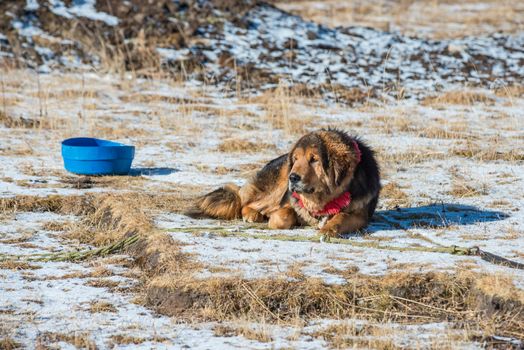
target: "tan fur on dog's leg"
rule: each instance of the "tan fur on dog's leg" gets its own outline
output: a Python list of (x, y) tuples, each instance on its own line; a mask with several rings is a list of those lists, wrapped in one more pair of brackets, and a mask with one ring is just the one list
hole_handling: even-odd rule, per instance
[(271, 229), (289, 229), (297, 225), (297, 219), (295, 211), (291, 208), (283, 208), (273, 212), (270, 216), (268, 226)]
[(337, 214), (327, 221), (325, 225), (321, 228), (320, 232), (322, 235), (326, 235), (330, 237), (337, 237), (344, 233), (348, 233), (357, 231), (365, 227), (368, 223), (367, 212), (363, 210), (359, 211), (350, 213), (341, 213)]
[(241, 211), (243, 220), (246, 222), (254, 223), (263, 222), (265, 221), (265, 217), (259, 212), (253, 209), (248, 206), (244, 206)]

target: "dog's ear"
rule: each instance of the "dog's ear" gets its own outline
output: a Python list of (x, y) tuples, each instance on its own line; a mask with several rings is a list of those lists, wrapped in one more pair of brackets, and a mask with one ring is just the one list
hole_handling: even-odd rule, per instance
[(331, 159), (331, 155), (328, 149), (328, 148), (323, 140), (319, 139), (317, 147), (321, 160), (324, 171), (327, 175), (329, 173), (329, 169), (331, 165), (330, 163)]
[(340, 186), (342, 182), (346, 177), (351, 167), (351, 162), (350, 158), (352, 152), (345, 147), (340, 147), (342, 145), (338, 144), (333, 147), (329, 148), (326, 151), (329, 161), (328, 166), (333, 170), (334, 178), (334, 182), (335, 186)]
[(337, 159), (337, 157), (333, 157), (332, 161), (332, 165), (334, 173), (334, 181), (336, 186), (340, 186), (340, 185), (342, 181), (346, 176), (348, 172), (350, 164), (341, 160), (342, 159)]
[(293, 166), (293, 154), (295, 150), (296, 147), (294, 146), (290, 152), (288, 153), (287, 160), (288, 170), (288, 174), (290, 173)]

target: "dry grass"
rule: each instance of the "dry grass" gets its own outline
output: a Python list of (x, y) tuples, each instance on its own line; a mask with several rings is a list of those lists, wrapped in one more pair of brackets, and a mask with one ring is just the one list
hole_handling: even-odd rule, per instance
[(97, 348), (96, 344), (91, 339), (90, 335), (86, 333), (74, 333), (70, 334), (53, 332), (44, 332), (37, 337), (36, 344), (36, 348), (46, 348), (46, 345), (55, 343), (64, 342), (72, 345), (79, 349), (96, 350)]
[(441, 151), (437, 151), (425, 148), (413, 149), (402, 152), (394, 152), (391, 150), (379, 149), (376, 151), (377, 157), (382, 169), (387, 172), (390, 168), (396, 169), (400, 166), (406, 166), (414, 164), (422, 163), (433, 160), (443, 159), (447, 158), (447, 154)]
[[(49, 198), (37, 204), (28, 204), (27, 198), (19, 198), (3, 204), (8, 207), (52, 208), (57, 211), (84, 212), (84, 219), (80, 221), (88, 227), (98, 228), (84, 238), (87, 242), (101, 244), (116, 240), (131, 232), (142, 234), (145, 238), (128, 252), (144, 273), (145, 303), (159, 312), (180, 317), (220, 320), (244, 319), (255, 320), (293, 320), (297, 319), (355, 317), (403, 322), (454, 320), (472, 323), (479, 330), (483, 330), (487, 323), (478, 319), (493, 320), (494, 315), (486, 311), (495, 308), (503, 311), (496, 314), (496, 323), (489, 323), (489, 327), (495, 327), (496, 333), (510, 335), (524, 332), (522, 320), (518, 313), (524, 303), (524, 294), (513, 286), (509, 280), (500, 281), (500, 277), (482, 274), (464, 273), (453, 275), (442, 273), (395, 273), (380, 278), (353, 273), (345, 276), (348, 280), (347, 285), (327, 285), (319, 280), (306, 278), (299, 272), (293, 279), (277, 279), (244, 280), (237, 277), (198, 279), (192, 278), (192, 273), (203, 268), (202, 264), (193, 260), (189, 255), (181, 253), (178, 243), (164, 233), (156, 233), (152, 228), (150, 219), (143, 209), (161, 206), (147, 201), (137, 200), (136, 195), (106, 195), (83, 200), (87, 207), (79, 208), (79, 199)], [(106, 280), (96, 279), (95, 286), (114, 287), (114, 283), (108, 285)], [(253, 337), (260, 338), (255, 331)]]
[(22, 348), (22, 344), (21, 344), (18, 342), (9, 337), (4, 337), (0, 339), (0, 349), (5, 350), (13, 350)]
[(222, 142), (218, 147), (218, 151), (226, 153), (238, 152), (245, 153), (254, 153), (266, 151), (273, 152), (277, 151), (275, 145), (259, 141), (257, 142), (248, 141), (240, 139), (227, 139)]
[(42, 229), (48, 231), (55, 231), (59, 232), (61, 231), (65, 231), (74, 225), (74, 223), (70, 222), (59, 222), (49, 221), (51, 222), (47, 222), (42, 225)]
[[(420, 131), (419, 136), (428, 138), (441, 139), (466, 139), (470, 140), (476, 138), (476, 135), (472, 135), (471, 133), (465, 132), (460, 132), (453, 130), (453, 127), (444, 127), (432, 125), (425, 128)], [(462, 130), (466, 130), (468, 128), (465, 126), (463, 126)]]
[(510, 99), (515, 98), (519, 98), (524, 96), (524, 85), (510, 85), (512, 86), (503, 87), (496, 90), (495, 89), (495, 94), (500, 97), (505, 97)]
[(499, 325), (496, 332), (516, 335), (522, 332), (522, 303), (524, 299), (524, 293), (513, 286), (497, 284), (506, 292), (497, 293), (489, 285), (489, 281), (498, 277), (464, 272), (458, 275), (439, 273), (416, 274), (404, 273), (395, 273), (380, 278), (356, 274), (344, 285), (327, 285), (316, 279), (305, 279), (298, 281), (279, 279), (245, 280), (234, 278), (212, 278), (204, 280), (198, 280), (171, 274), (155, 277), (148, 285), (146, 303), (162, 313), (190, 317), (203, 317), (207, 319), (224, 320), (235, 318), (245, 318), (263, 320), (285, 320), (319, 318), (365, 318), (374, 320), (398, 322), (436, 322), (444, 320), (471, 322), (481, 331), (485, 324), (478, 319), (489, 319), (493, 316), (487, 311), (497, 308), (505, 312), (497, 314)]
[(0, 269), (19, 270), (32, 270), (39, 269), (42, 267), (37, 265), (31, 264), (27, 262), (21, 261), (15, 261), (8, 260), (4, 261), (0, 261)]
[[(150, 215), (156, 208), (164, 208), (164, 198), (130, 193), (65, 197), (19, 197), (1, 200), (0, 205), (6, 210), (47, 210), (80, 214), (83, 218), (78, 222), (81, 234), (72, 236), (85, 242), (98, 245), (113, 242), (129, 234), (138, 233), (144, 238), (128, 252), (143, 272), (144, 303), (161, 313), (194, 320), (202, 319), (219, 321), (244, 319), (256, 322), (292, 322), (317, 318), (361, 318), (385, 322), (430, 322), (451, 321), (467, 325), (476, 331), (511, 336), (524, 333), (522, 314), (524, 294), (513, 286), (510, 280), (502, 280), (496, 276), (467, 272), (457, 274), (435, 273), (394, 273), (380, 277), (362, 275), (356, 272), (343, 276), (348, 280), (346, 285), (328, 285), (317, 279), (306, 278), (299, 272), (294, 274), (294, 279), (283, 278), (251, 280), (234, 277), (199, 279), (192, 276), (206, 266), (180, 251), (180, 245), (165, 233), (154, 230)], [(271, 337), (257, 329), (241, 327), (233, 332), (258, 341), (270, 341)], [(89, 338), (51, 334), (75, 345), (89, 348)], [(93, 286), (114, 288), (118, 283), (105, 279), (97, 279), (88, 283)], [(95, 304), (92, 311), (99, 312), (112, 310), (112, 305)], [(368, 345), (386, 348), (393, 345), (388, 342), (376, 342)], [(332, 337), (333, 345), (348, 340)], [(396, 189), (392, 185), (391, 192), (395, 195)], [(391, 195), (396, 199), (403, 196)]]
[(463, 198), (479, 196), (489, 194), (485, 185), (483, 185), (478, 188), (472, 186), (466, 182), (462, 180), (455, 180), (452, 185), (451, 189), (448, 193), (456, 198)]
[(312, 336), (316, 338), (320, 338), (326, 341), (331, 349), (353, 348), (364, 348), (386, 350), (402, 349), (402, 347), (395, 345), (392, 335), (393, 331), (391, 330), (370, 325), (359, 325), (352, 323), (344, 323), (340, 324), (333, 324), (314, 332)]
[(417, 131), (421, 128), (414, 119), (402, 112), (396, 113), (393, 110), (390, 114), (386, 115), (379, 115), (373, 118), (370, 126), (380, 130), (384, 133), (390, 135), (397, 134), (403, 132), (412, 132)]
[(94, 302), (90, 303), (89, 308), (89, 312), (93, 313), (108, 312), (114, 313), (118, 311), (117, 310), (115, 306), (108, 302), (102, 301), (96, 301), (98, 302)]
[(521, 238), (524, 237), (524, 232), (518, 230), (513, 227), (509, 227), (506, 232), (506, 233), (503, 238), (505, 240), (516, 240)]
[(468, 141), (465, 146), (453, 148), (450, 153), (456, 156), (468, 158), (480, 161), (504, 161), (513, 162), (524, 161), (524, 151), (518, 148), (514, 148), (509, 150), (499, 150), (496, 142), (488, 146), (485, 145), (481, 146), (476, 143)]
[(464, 105), (469, 106), (477, 104), (482, 104), (487, 105), (495, 103), (495, 99), (485, 94), (485, 93), (469, 91), (449, 91), (435, 97), (427, 97), (420, 103), (425, 106), (429, 106), (456, 105)]
[(111, 339), (112, 343), (118, 345), (128, 345), (132, 344), (136, 345), (141, 344), (149, 340), (139, 337), (129, 335), (119, 334), (118, 334), (111, 337)]
[(381, 202), (384, 203), (387, 209), (391, 209), (399, 207), (408, 207), (411, 205), (411, 201), (408, 196), (396, 182), (390, 182), (384, 186), (381, 190)]
[(213, 329), (214, 335), (220, 337), (242, 336), (247, 339), (265, 343), (271, 342), (273, 340), (271, 336), (268, 331), (259, 326), (253, 326), (247, 323), (243, 324), (234, 326), (230, 325), (216, 325)]
[(105, 279), (97, 278), (99, 279), (94, 279), (87, 282), (86, 285), (89, 286), (97, 288), (104, 288), (113, 289), (119, 286), (120, 283), (109, 279)]
[(5, 127), (10, 128), (22, 128), (33, 129), (41, 126), (41, 121), (33, 119), (26, 118), (20, 117), (15, 117), (8, 114), (4, 111), (0, 111), (0, 121)]
[(305, 116), (300, 114), (297, 104), (301, 96), (295, 94), (293, 90), (288, 85), (281, 83), (275, 90), (268, 90), (258, 96), (248, 98), (246, 102), (258, 104), (261, 106), (264, 112), (262, 119), (269, 124), (271, 128), (283, 130), (287, 135), (301, 135), (306, 133), (311, 127), (314, 121), (312, 117)]
[(352, 25), (357, 26), (367, 26), (387, 31), (396, 30), (408, 35), (428, 37), (433, 39), (462, 37), (468, 35), (485, 35), (500, 31), (513, 33), (523, 30), (524, 7), (520, 2), (493, 0), (469, 0), (460, 2), (427, 0), (419, 1), (408, 0), (402, 1), (373, 0), (369, 1), (360, 0), (348, 2), (337, 0), (295, 0), (289, 1), (275, 0), (276, 6), (314, 21), (331, 27)]
[[(145, 103), (149, 104), (152, 103), (164, 102), (165, 103), (178, 105), (182, 106), (200, 104), (211, 104), (214, 102), (211, 100), (197, 100), (186, 98), (171, 96), (160, 95), (152, 94), (142, 94), (138, 93), (136, 94), (126, 95), (121, 97), (122, 102)], [(195, 107), (194, 105), (190, 107)]]

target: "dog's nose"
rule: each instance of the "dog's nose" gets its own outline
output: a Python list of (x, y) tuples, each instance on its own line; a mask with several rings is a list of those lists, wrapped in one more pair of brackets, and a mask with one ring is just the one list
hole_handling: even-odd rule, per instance
[(289, 179), (291, 183), (296, 183), (300, 181), (301, 179), (300, 175), (299, 175), (295, 173), (291, 173), (289, 176)]

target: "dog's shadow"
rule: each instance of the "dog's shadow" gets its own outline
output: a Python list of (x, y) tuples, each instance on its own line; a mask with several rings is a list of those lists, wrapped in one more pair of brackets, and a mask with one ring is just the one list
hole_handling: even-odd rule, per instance
[(418, 228), (443, 228), (455, 225), (470, 225), (478, 223), (504, 220), (510, 216), (503, 212), (481, 209), (471, 206), (459, 204), (442, 203), (417, 207), (405, 208), (401, 208), (394, 210), (377, 211), (365, 232), (371, 233), (379, 231)]
[(129, 173), (129, 176), (165, 176), (180, 171), (179, 169), (167, 167), (161, 167), (157, 168), (132, 168)]

